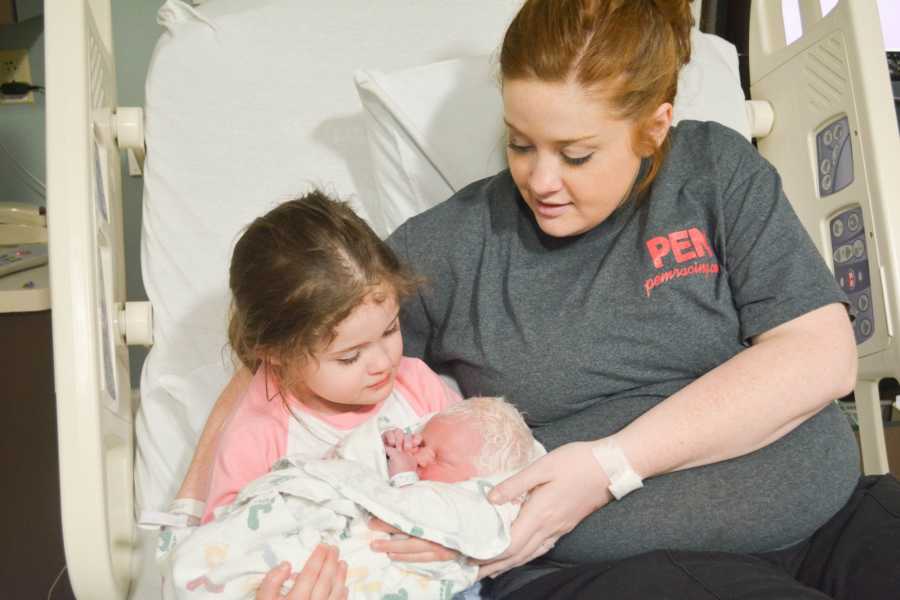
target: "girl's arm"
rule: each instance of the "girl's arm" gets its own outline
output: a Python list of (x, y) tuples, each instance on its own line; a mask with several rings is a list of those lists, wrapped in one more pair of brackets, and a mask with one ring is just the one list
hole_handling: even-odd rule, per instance
[(211, 480), (213, 462), (220, 436), (239, 399), (248, 386), (253, 375), (244, 367), (240, 367), (223, 390), (216, 401), (203, 429), (191, 462), (181, 486), (176, 495), (176, 499), (191, 499), (207, 501)]
[[(636, 472), (643, 478), (738, 457), (775, 442), (836, 398), (851, 392), (856, 379), (857, 359), (853, 334), (845, 308), (837, 303), (818, 308), (753, 338), (753, 345), (677, 392), (604, 441), (613, 441), (623, 452)], [(609, 481), (591, 452), (598, 442), (582, 442), (563, 445), (495, 488), (489, 499), (499, 504), (532, 491), (513, 526), (513, 541), (507, 553), (482, 567), (481, 576), (498, 574), (548, 552), (557, 539), (574, 528), (582, 519), (610, 501)]]

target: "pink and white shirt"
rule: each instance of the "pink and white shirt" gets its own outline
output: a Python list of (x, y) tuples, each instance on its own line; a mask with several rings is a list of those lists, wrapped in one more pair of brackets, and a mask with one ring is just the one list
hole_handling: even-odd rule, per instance
[(212, 520), (216, 508), (231, 503), (244, 485), (268, 472), (274, 462), (289, 455), (312, 460), (323, 458), (357, 426), (375, 417), (394, 427), (404, 427), (416, 424), (425, 415), (438, 411), (462, 399), (450, 388), (420, 359), (402, 357), (397, 372), (393, 391), (384, 401), (365, 410), (329, 415), (314, 413), (290, 395), (284, 402), (272, 377), (266, 378), (265, 369), (258, 370), (222, 434), (214, 461), (211, 485), (203, 522)]

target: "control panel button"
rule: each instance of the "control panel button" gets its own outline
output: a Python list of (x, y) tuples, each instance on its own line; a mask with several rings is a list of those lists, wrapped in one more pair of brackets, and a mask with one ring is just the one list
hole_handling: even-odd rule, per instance
[(832, 234), (835, 238), (839, 238), (843, 235), (844, 231), (844, 223), (840, 218), (836, 218), (832, 223), (831, 228)]
[(844, 244), (836, 249), (833, 256), (835, 263), (840, 264), (846, 263), (853, 258), (854, 254), (854, 247), (849, 244)]
[(841, 142), (846, 135), (847, 129), (845, 125), (845, 121), (843, 120), (835, 124), (833, 131), (834, 138), (836, 142)]
[(862, 319), (859, 326), (860, 333), (867, 338), (872, 332), (872, 322), (868, 319)]

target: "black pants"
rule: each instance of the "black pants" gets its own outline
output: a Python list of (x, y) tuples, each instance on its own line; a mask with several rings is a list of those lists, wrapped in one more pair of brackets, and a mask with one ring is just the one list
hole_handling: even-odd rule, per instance
[(491, 589), (491, 596), (523, 600), (651, 599), (696, 600), (764, 600), (787, 599), (900, 600), (900, 482), (890, 476), (863, 478), (846, 506), (808, 540), (787, 550), (755, 555), (709, 552), (659, 550), (617, 561), (567, 567), (543, 576), (515, 589), (505, 589), (501, 577)]

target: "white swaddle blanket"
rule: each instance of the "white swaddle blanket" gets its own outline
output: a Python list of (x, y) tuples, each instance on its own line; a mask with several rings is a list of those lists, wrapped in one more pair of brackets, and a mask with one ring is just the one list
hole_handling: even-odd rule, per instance
[[(278, 462), (268, 474), (247, 485), (232, 504), (218, 512), (216, 520), (196, 528), (168, 528), (160, 533), (159, 562), (166, 581), (163, 586), (168, 597), (186, 599), (252, 599), (263, 575), (282, 561), (290, 562), (294, 571), (299, 571), (317, 544), (324, 542), (339, 547), (341, 559), (347, 562), (350, 598), (360, 600), (449, 599), (455, 594), (474, 584), (478, 569), (464, 560), (426, 563), (399, 563), (368, 548), (371, 541), (388, 535), (367, 529), (368, 514), (375, 515), (408, 535), (431, 540), (475, 559), (490, 559), (506, 549), (510, 541), (510, 527), (519, 510), (518, 504), (493, 505), (485, 498), (488, 491), (511, 472), (450, 484), (425, 480), (400, 488), (391, 487), (386, 478), (387, 470), (381, 438), (382, 424), (373, 423), (356, 429), (339, 448), (335, 459), (300, 462), (289, 457)], [(544, 452), (536, 447), (536, 456)]]

